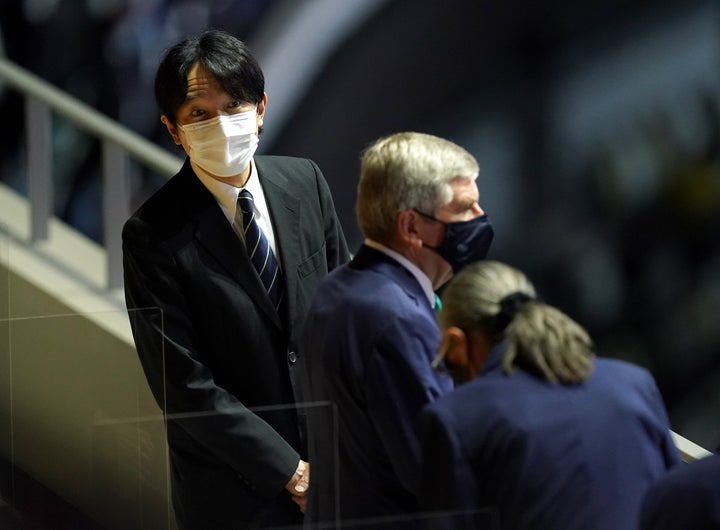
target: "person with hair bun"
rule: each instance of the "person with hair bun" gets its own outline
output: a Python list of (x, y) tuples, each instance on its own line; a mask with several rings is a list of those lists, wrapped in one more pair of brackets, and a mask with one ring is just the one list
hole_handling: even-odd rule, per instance
[(433, 528), (572, 529), (631, 529), (637, 526), (641, 501), (648, 487), (681, 459), (672, 439), (664, 403), (650, 372), (623, 361), (596, 357), (589, 333), (566, 314), (540, 300), (532, 284), (521, 271), (500, 262), (487, 260), (470, 265), (451, 280), (443, 295), (439, 319), (442, 335), (440, 351), (432, 366), (450, 371), (458, 385), (453, 392), (426, 406), (421, 413), (423, 458), (420, 501)]

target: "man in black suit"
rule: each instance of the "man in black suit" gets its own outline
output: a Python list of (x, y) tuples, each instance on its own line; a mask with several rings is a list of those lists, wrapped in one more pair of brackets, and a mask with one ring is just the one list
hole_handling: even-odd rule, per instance
[(318, 167), (311, 160), (285, 157), (254, 156), (267, 102), (262, 71), (242, 41), (220, 31), (209, 31), (178, 43), (167, 52), (156, 73), (155, 92), (164, 123), (175, 142), (189, 155), (182, 168), (126, 222), (123, 232), (125, 291), (135, 343), (151, 390), (167, 418), (173, 507), (180, 529), (229, 529), (300, 524), (309, 475), (303, 444), (302, 414), (294, 406), (299, 393), (295, 353), (298, 329), (319, 279), (350, 257), (327, 184)]

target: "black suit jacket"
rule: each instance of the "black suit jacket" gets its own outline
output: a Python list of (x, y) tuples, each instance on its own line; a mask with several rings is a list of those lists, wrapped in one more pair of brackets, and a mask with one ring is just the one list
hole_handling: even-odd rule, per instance
[(188, 162), (126, 222), (123, 232), (124, 271), (126, 300), (138, 353), (150, 387), (166, 417), (171, 469), (173, 504), (181, 528), (240, 528), (249, 520), (289, 523), (300, 513), (283, 489), (304, 454), (300, 426), (294, 404), (299, 393), (295, 351), (299, 327), (319, 279), (350, 257), (326, 182), (316, 164), (306, 159), (256, 156), (255, 163), (270, 212), (286, 287), (283, 315), (277, 315), (239, 239), (214, 198), (197, 177)]

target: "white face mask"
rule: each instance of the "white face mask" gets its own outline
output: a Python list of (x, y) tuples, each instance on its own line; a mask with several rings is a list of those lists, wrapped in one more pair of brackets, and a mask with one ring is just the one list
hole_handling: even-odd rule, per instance
[(201, 122), (179, 126), (185, 135), (189, 150), (188, 155), (193, 162), (212, 175), (220, 177), (231, 177), (239, 174), (246, 169), (256, 150), (258, 143), (256, 113), (256, 109), (232, 115), (223, 115)]

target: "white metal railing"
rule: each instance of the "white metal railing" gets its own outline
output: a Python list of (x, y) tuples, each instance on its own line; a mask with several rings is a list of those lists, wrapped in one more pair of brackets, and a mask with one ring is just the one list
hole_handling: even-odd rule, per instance
[(7, 84), (25, 96), (25, 120), (28, 190), (31, 214), (31, 243), (47, 239), (49, 222), (52, 215), (52, 169), (51, 118), (53, 112), (61, 115), (86, 132), (98, 138), (102, 143), (102, 156), (103, 244), (107, 254), (107, 289), (122, 288), (122, 267), (121, 226), (130, 213), (129, 166), (130, 158), (161, 174), (169, 176), (177, 172), (182, 163), (180, 158), (161, 148), (79, 100), (67, 94), (35, 75), (5, 59), (0, 57), (0, 82)]
[(679, 434), (675, 432), (671, 431), (674, 442), (684, 462), (691, 462), (711, 455), (711, 452)]

